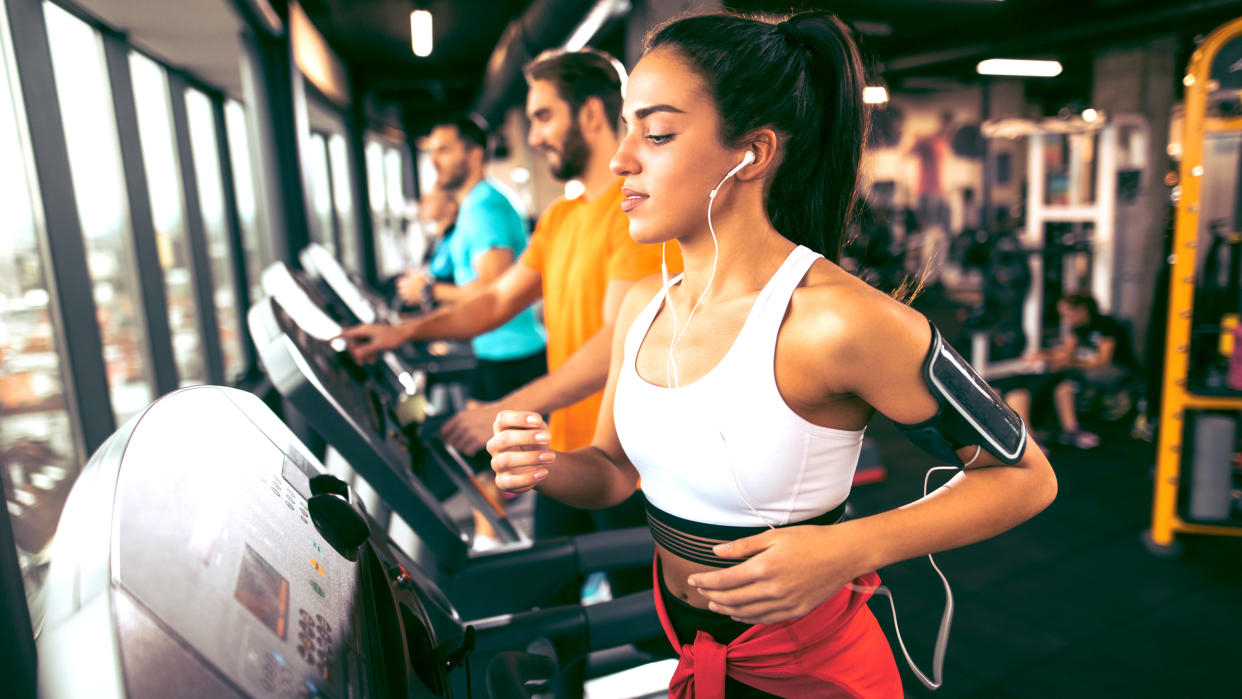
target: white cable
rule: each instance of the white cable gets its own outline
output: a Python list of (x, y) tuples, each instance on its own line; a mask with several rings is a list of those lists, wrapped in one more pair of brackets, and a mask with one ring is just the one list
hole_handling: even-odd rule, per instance
[[(844, 586), (856, 591), (871, 594), (880, 594), (888, 599), (892, 613), (895, 632), (902, 652), (909, 666), (919, 679), (928, 689), (937, 690), (943, 683), (943, 668), (954, 607), (951, 589), (946, 577), (936, 564), (930, 553), (928, 559), (933, 569), (943, 582), (946, 596), (946, 602), (934, 649), (932, 678), (928, 678), (913, 661), (901, 635), (894, 599), (890, 589), (883, 584), (873, 588), (849, 583)], [(727, 441), (722, 430), (717, 431), (726, 449), (726, 459), (737, 493), (749, 510), (770, 529), (775, 530), (776, 526), (767, 520), (753, 505), (745, 495), (733, 464), (733, 460), (729, 455)], [(945, 470), (957, 470), (957, 467), (942, 466), (931, 468), (926, 472), (922, 497), (927, 497), (930, 477), (934, 471)], [(966, 465), (972, 463), (979, 455), (978, 451)]]
[[(685, 325), (679, 335), (676, 330), (676, 317), (674, 312), (673, 318), (674, 324), (673, 339), (670, 343), (666, 368), (671, 365), (672, 369), (670, 380), (672, 387), (680, 387), (674, 355), (675, 350), (688, 329), (693, 316), (699, 307), (709, 290), (713, 282), (717, 267), (719, 252), (718, 241), (711, 218), (712, 208), (719, 188), (743, 166), (749, 161), (745, 161), (724, 176), (720, 182), (709, 194), (709, 202), (707, 214), (707, 220), (714, 247), (714, 254), (711, 274), (707, 284), (689, 313)], [(671, 310), (672, 304), (668, 294), (667, 280), (665, 289), (666, 301)], [(663, 265), (665, 278), (667, 279), (667, 267)]]
[[(902, 639), (895, 606), (895, 601), (891, 592), (884, 584), (871, 588), (850, 583), (845, 586), (859, 592), (881, 594), (889, 600), (893, 616), (894, 627), (900, 647), (908, 665), (922, 683), (930, 690), (937, 690), (943, 683), (943, 667), (954, 607), (951, 589), (946, 577), (936, 564), (930, 553), (928, 559), (931, 565), (944, 584), (946, 599), (945, 606), (938, 632), (933, 657), (932, 679), (930, 679), (919, 669), (911, 657)], [(958, 470), (958, 467), (946, 466), (930, 468), (925, 475), (923, 497), (927, 497), (931, 472), (942, 470)], [(978, 456), (977, 452), (971, 463)]]
[[(667, 240), (662, 245), (662, 258), (661, 267), (663, 283), (663, 291), (665, 299), (665, 304), (671, 313), (673, 326), (672, 337), (676, 337), (677, 331), (677, 319), (675, 309), (673, 306), (669, 292), (670, 284), (666, 259), (666, 250)], [(675, 371), (675, 367), (672, 363), (672, 351), (670, 346), (670, 351), (666, 359), (666, 375), (669, 385), (673, 386), (675, 382), (673, 378)]]
[(756, 517), (766, 525), (770, 529), (776, 529), (777, 527), (766, 519), (752, 504), (745, 495), (742, 488), (734, 467), (733, 460), (729, 454), (727, 442), (722, 430), (717, 431), (726, 450), (725, 458), (732, 476), (736, 491), (744, 503)]

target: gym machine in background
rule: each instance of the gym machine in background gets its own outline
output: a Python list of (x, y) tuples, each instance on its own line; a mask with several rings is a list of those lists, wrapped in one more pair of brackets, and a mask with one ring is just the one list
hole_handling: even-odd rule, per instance
[[(1137, 115), (1112, 115), (1088, 109), (1083, 115), (1035, 121), (1017, 118), (988, 121), (981, 128), (986, 138), (1027, 139), (1027, 196), (1024, 222), (1016, 245), (1003, 248), (999, 268), (1012, 288), (1015, 280), (1030, 280), (1020, 304), (1005, 304), (1009, 315), (995, 321), (1016, 336), (1008, 356), (993, 358), (990, 331), (980, 328), (971, 338), (971, 361), (976, 370), (990, 380), (1018, 373), (1039, 373), (1043, 366), (1019, 357), (1022, 352), (1040, 350), (1059, 330), (1055, 310), (1056, 301), (1065, 295), (1084, 292), (1094, 296), (1102, 313), (1115, 313), (1114, 303), (1122, 276), (1119, 262), (1124, 256), (1124, 233), (1127, 208), (1142, 188), (1141, 173), (1145, 168), (1150, 135), (1146, 121)], [(1014, 265), (1026, 265), (1029, 271), (1015, 270)]]
[[(1242, 536), (1242, 505), (1234, 495), (1239, 485), (1239, 414), (1242, 409), (1242, 345), (1227, 320), (1239, 311), (1239, 242), (1242, 238), (1242, 100), (1242, 76), (1232, 68), (1242, 56), (1242, 17), (1215, 30), (1196, 48), (1183, 80), (1185, 87), (1184, 128), (1179, 176), (1180, 189), (1170, 257), (1169, 290), (1158, 443), (1151, 528), (1143, 536), (1151, 552), (1172, 557), (1181, 551), (1175, 538), (1178, 533)], [(1202, 262), (1197, 251), (1208, 250)], [(1224, 349), (1230, 358), (1218, 357)]]

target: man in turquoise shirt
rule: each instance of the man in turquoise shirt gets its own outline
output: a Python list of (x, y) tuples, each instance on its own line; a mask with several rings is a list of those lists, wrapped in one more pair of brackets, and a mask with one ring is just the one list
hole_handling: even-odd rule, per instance
[[(444, 243), (447, 249), (438, 258), (450, 262), (453, 284), (430, 281), (433, 299), (441, 303), (457, 303), (486, 288), (517, 260), (529, 242), (526, 224), (507, 198), (483, 177), (483, 169), (486, 158), (486, 134), (473, 120), (463, 117), (434, 126), (425, 144), (437, 174), (436, 186), (452, 195), (460, 204), (453, 233)], [(505, 324), (470, 340), (479, 363), (470, 383), (471, 399), (492, 403), (547, 373), (546, 352), (546, 333), (529, 306)], [(488, 458), (471, 459), (479, 473), (480, 484), (498, 504), (504, 502), (500, 490), (495, 487)], [(475, 549), (489, 548), (495, 540), (495, 532), (482, 514), (475, 512)]]
[[(471, 119), (463, 117), (437, 125), (431, 130), (426, 146), (437, 174), (437, 186), (459, 199), (459, 209), (454, 232), (445, 243), (447, 258), (451, 265), (453, 284), (435, 283), (432, 288), (433, 298), (442, 303), (455, 303), (484, 288), (515, 261), (525, 249), (528, 239), (526, 224), (505, 195), (483, 177), (486, 135)], [(471, 389), (472, 399), (493, 402), (546, 373), (546, 333), (528, 307), (504, 325), (471, 339), (479, 364)]]

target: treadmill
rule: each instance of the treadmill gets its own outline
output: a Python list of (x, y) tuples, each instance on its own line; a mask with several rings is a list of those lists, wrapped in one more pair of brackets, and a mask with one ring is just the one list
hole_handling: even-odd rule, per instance
[(528, 681), (551, 680), (545, 690), (557, 694), (560, 671), (592, 651), (631, 642), (658, 630), (652, 596), (642, 593), (590, 607), (561, 607), (477, 620), (470, 625), (417, 563), (390, 545), (348, 485), (333, 476), (256, 396), (229, 387), (197, 386), (167, 394), (125, 424), (97, 450), (77, 481), (62, 513), (47, 580), (47, 617), (37, 644), (40, 695), (48, 698), (321, 697), (326, 699), (428, 697), (529, 697)]
[[(278, 391), (326, 438), (414, 532), (418, 540), (409, 552), (468, 615), (499, 614), (536, 605), (552, 591), (583, 573), (649, 565), (655, 547), (645, 526), (534, 542), (512, 531), (512, 524), (497, 512), (468, 475), (464, 463), (455, 462), (445, 450), (434, 448), (438, 441), (420, 436), (417, 426), (403, 428), (395, 417), (394, 399), (372, 378), (359, 380), (348, 370), (348, 352), (338, 351), (300, 328), (276, 299), (268, 298), (253, 306), (248, 317), (261, 362)], [(453, 523), (424, 477), (442, 473), (456, 479), (459, 489), (496, 525), (509, 528), (511, 543), (484, 553), (470, 554), (466, 535)], [(506, 580), (502, 594), (497, 594), (496, 580)]]
[(388, 307), (386, 300), (376, 293), (355, 282), (335, 257), (325, 248), (317, 243), (310, 243), (299, 255), (299, 261), (308, 275), (323, 282), (326, 286), (360, 323), (392, 323), (398, 320), (398, 315)]
[[(433, 548), (444, 551), (449, 544), (442, 533), (422, 532), (418, 527), (442, 520), (456, 541), (463, 538), (439, 505), (439, 500), (416, 475), (415, 466), (426, 477), (425, 463), (429, 461), (490, 520), (505, 542), (522, 541), (522, 536), (478, 487), (467, 464), (454, 461), (438, 440), (426, 447), (413, 429), (405, 429), (397, 417), (398, 401), (420, 401), (419, 393), (391, 394), (370, 371), (353, 363), (342, 342), (324, 341), (304, 330), (275, 298), (270, 297), (255, 304), (247, 316), (261, 365), (276, 388), (383, 498), (392, 509), (425, 538), (433, 539)], [(436, 516), (428, 520), (429, 507), (434, 508)], [(414, 378), (409, 382), (414, 389), (421, 383)], [(405, 409), (419, 412), (419, 407)]]
[[(345, 308), (350, 318), (341, 320), (342, 324), (353, 325), (359, 323), (397, 323), (401, 319), (380, 294), (368, 288), (347, 271), (327, 249), (317, 243), (311, 243), (299, 254), (299, 259), (308, 276), (321, 284), (329, 303)], [(460, 378), (461, 373), (472, 371), (477, 364), (470, 342), (441, 340), (427, 343), (414, 343), (401, 354), (407, 363), (427, 370), (430, 374), (449, 379)]]

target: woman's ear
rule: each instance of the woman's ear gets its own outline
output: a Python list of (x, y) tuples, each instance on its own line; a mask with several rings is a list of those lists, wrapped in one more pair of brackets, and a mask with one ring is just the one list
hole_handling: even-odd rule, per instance
[(775, 132), (769, 128), (763, 128), (755, 131), (746, 138), (748, 152), (752, 153), (754, 160), (748, 165), (738, 172), (737, 179), (746, 181), (766, 178), (774, 175), (779, 163), (779, 142)]

